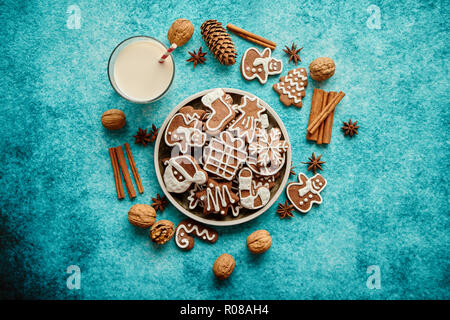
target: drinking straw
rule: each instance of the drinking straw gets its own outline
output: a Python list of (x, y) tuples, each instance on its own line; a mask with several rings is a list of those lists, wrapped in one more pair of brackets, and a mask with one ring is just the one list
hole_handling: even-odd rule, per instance
[(166, 53), (163, 54), (159, 60), (159, 63), (163, 63), (168, 56), (177, 48), (177, 45), (174, 43), (172, 44), (171, 45), (166, 52)]

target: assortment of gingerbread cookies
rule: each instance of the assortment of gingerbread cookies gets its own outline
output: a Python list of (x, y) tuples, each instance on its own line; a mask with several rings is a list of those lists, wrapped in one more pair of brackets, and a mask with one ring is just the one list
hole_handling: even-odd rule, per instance
[[(190, 210), (198, 210), (206, 216), (212, 214), (220, 216), (230, 215), (236, 217), (244, 210), (256, 210), (265, 206), (271, 198), (271, 191), (284, 165), (289, 146), (278, 127), (271, 127), (264, 106), (258, 98), (244, 95), (238, 103), (234, 103), (233, 98), (222, 89), (216, 89), (209, 92), (201, 98), (202, 108), (195, 109), (190, 106), (184, 107), (171, 118), (164, 132), (165, 142), (168, 147), (176, 148), (176, 155), (163, 161), (165, 165), (163, 179), (168, 192), (185, 195)], [(200, 149), (201, 156), (197, 157)], [(195, 153), (196, 157), (191, 156)]]

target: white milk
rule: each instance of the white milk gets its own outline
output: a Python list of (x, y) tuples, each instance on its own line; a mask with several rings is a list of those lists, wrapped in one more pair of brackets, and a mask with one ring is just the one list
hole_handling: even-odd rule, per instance
[(163, 94), (170, 85), (173, 77), (174, 69), (172, 57), (168, 57), (164, 63), (157, 62), (167, 50), (162, 44), (151, 39), (143, 39), (132, 43), (125, 47), (119, 52), (115, 61), (113, 75), (118, 88), (124, 95), (139, 102), (149, 101), (157, 98)]

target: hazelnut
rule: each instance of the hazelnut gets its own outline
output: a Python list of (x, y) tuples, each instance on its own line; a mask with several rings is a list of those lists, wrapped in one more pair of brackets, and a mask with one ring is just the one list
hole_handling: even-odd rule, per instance
[(233, 257), (229, 254), (225, 253), (218, 257), (213, 266), (213, 272), (216, 277), (221, 280), (225, 279), (229, 277), (233, 271), (235, 266), (235, 261)]
[(334, 61), (330, 58), (326, 57), (321, 57), (312, 61), (310, 65), (309, 66), (310, 74), (311, 78), (317, 81), (322, 81), (328, 79), (335, 74), (335, 65)]
[(126, 123), (126, 118), (124, 112), (120, 110), (116, 109), (112, 109), (105, 111), (102, 115), (101, 119), (102, 125), (106, 128), (110, 130), (117, 130), (122, 128)]
[(272, 243), (272, 239), (268, 231), (264, 230), (257, 230), (249, 235), (247, 238), (247, 246), (249, 250), (253, 253), (258, 254), (262, 253), (266, 251), (271, 247)]
[(171, 27), (169, 29), (167, 36), (168, 39), (171, 44), (174, 43), (179, 47), (183, 46), (185, 44), (190, 40), (192, 36), (194, 31), (194, 27), (193, 25), (189, 20), (185, 19), (177, 19), (176, 21), (172, 23)]
[(128, 219), (131, 224), (135, 226), (143, 228), (147, 228), (153, 225), (156, 219), (156, 211), (152, 206), (144, 204), (136, 204), (131, 207), (128, 213)]
[(174, 225), (171, 221), (165, 220), (159, 220), (153, 224), (150, 230), (150, 237), (152, 241), (158, 244), (163, 244), (167, 242), (171, 239), (174, 234), (175, 230), (175, 226)]

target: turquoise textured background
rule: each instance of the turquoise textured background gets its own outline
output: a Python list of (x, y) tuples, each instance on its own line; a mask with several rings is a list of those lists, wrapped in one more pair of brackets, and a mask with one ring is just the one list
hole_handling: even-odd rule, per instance
[[(0, 1), (1, 30), (0, 143), (1, 298), (59, 299), (375, 299), (450, 298), (449, 204), (448, 189), (449, 152), (448, 1), (263, 1), (85, 1), (8, 1)], [(190, 253), (179, 250), (173, 241), (161, 247), (151, 244), (146, 230), (138, 230), (127, 222), (127, 211), (133, 203), (149, 203), (160, 189), (153, 166), (153, 147), (131, 146), (146, 191), (133, 201), (116, 199), (108, 148), (130, 142), (138, 127), (160, 126), (171, 109), (186, 96), (211, 87), (236, 87), (253, 93), (272, 105), (284, 122), (291, 138), (295, 170), (306, 172), (306, 166), (301, 164), (313, 151), (322, 155), (325, 162), (323, 174), (329, 183), (323, 193), (324, 203), (305, 215), (297, 214), (291, 219), (279, 220), (275, 205), (258, 219), (243, 225), (219, 229), (220, 240), (212, 246), (198, 240)], [(315, 57), (330, 56), (337, 62), (336, 74), (325, 83), (309, 82), (303, 109), (283, 107), (271, 86), (279, 77), (271, 77), (264, 87), (256, 81), (246, 82), (240, 77), (239, 64), (229, 67), (221, 66), (208, 52), (206, 64), (194, 68), (186, 61), (189, 51), (206, 48), (199, 31), (202, 21), (211, 18), (240, 26), (279, 43), (273, 55), (285, 63), (284, 74), (293, 67), (281, 49), (294, 41), (302, 47), (300, 67), (307, 67)], [(185, 46), (175, 51), (176, 77), (170, 92), (158, 102), (142, 106), (126, 102), (111, 89), (106, 72), (108, 58), (115, 45), (125, 38), (138, 34), (151, 35), (167, 43), (166, 34), (171, 22), (180, 17), (190, 19), (195, 25), (195, 35)], [(343, 91), (347, 94), (336, 111), (332, 140), (330, 146), (315, 146), (304, 139), (314, 87)], [(256, 229), (267, 229), (273, 237), (273, 247), (262, 256), (251, 256), (245, 245), (246, 236)], [(223, 282), (216, 281), (211, 270), (217, 256), (226, 251), (236, 258), (236, 267), (231, 279)], [(100, 124), (101, 113), (113, 107), (123, 109), (127, 117), (127, 127), (117, 132), (107, 132)], [(69, 290), (66, 286), (66, 267), (77, 264), (81, 269), (81, 290)], [(381, 289), (369, 290), (366, 285), (369, 265), (379, 265), (381, 272)], [(67, 29), (68, 7), (74, 4), (81, 9), (81, 29)], [(345, 138), (339, 127), (351, 117), (362, 126), (354, 139)], [(370, 4), (380, 7), (381, 29), (369, 29)], [(178, 223), (185, 216), (170, 207), (158, 217)], [(252, 44), (232, 35), (240, 56)]]

